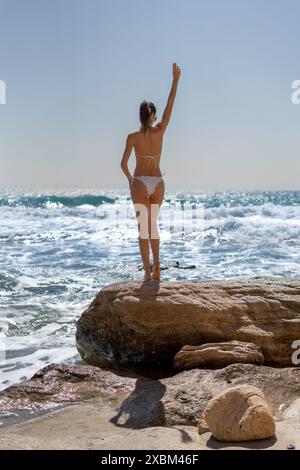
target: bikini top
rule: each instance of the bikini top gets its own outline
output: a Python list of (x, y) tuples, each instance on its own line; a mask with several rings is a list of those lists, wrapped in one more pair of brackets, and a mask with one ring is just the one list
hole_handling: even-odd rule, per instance
[(152, 161), (154, 161), (156, 169), (157, 167), (158, 169), (156, 157), (160, 157), (160, 155), (153, 155), (155, 156), (150, 155), (146, 156), (148, 155), (136, 155), (137, 158), (147, 158), (149, 159), (147, 163), (147, 167), (152, 159)]

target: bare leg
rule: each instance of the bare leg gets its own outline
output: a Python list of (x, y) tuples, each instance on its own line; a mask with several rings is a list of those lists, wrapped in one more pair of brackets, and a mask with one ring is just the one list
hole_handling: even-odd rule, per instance
[(159, 250), (160, 240), (158, 239), (151, 239), (151, 248), (153, 256), (153, 264), (159, 264)]
[(136, 212), (136, 216), (138, 220), (139, 240), (139, 244), (140, 252), (144, 268), (145, 273), (144, 280), (151, 280), (150, 254), (149, 235), (149, 229), (147, 224), (150, 210), (150, 205), (148, 197), (146, 188), (142, 182), (138, 180), (134, 180), (131, 187), (131, 195), (134, 206)]
[(139, 236), (139, 244), (140, 252), (145, 272), (146, 275), (150, 275), (150, 276), (146, 276), (144, 277), (149, 277), (149, 279), (151, 279), (151, 273), (150, 260), (149, 256), (150, 254), (149, 239), (144, 239)]
[(151, 227), (150, 238), (150, 243), (153, 256), (153, 264), (159, 264), (159, 249), (160, 241), (158, 232), (157, 221), (159, 205), (152, 202), (151, 204), (151, 208), (149, 211), (149, 227)]
[(149, 210), (150, 214), (151, 214), (150, 218), (149, 227), (151, 227), (150, 234), (150, 243), (153, 256), (153, 270), (152, 279), (159, 280), (160, 278), (160, 263), (159, 256), (160, 240), (158, 232), (157, 221), (159, 210), (163, 200), (165, 188), (163, 182), (160, 182), (157, 186), (155, 191), (150, 198), (150, 203), (152, 206), (152, 210)]

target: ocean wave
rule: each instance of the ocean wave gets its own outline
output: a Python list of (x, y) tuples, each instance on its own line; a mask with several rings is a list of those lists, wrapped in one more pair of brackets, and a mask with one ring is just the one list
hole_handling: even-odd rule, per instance
[(219, 219), (226, 218), (230, 217), (239, 218), (255, 217), (260, 216), (264, 218), (275, 218), (283, 220), (286, 219), (300, 219), (300, 205), (290, 205), (286, 206), (282, 205), (277, 205), (271, 202), (268, 202), (263, 204), (255, 206), (256, 205), (249, 205), (247, 206), (239, 205), (231, 207), (226, 206), (223, 204), (217, 207), (205, 207), (205, 219)]
[(296, 190), (292, 191), (227, 191), (205, 192), (176, 192), (173, 194), (166, 193), (165, 202), (184, 204), (203, 204), (208, 208), (217, 208), (222, 207), (233, 208), (239, 206), (243, 207), (250, 206), (261, 206), (269, 203), (274, 205), (289, 206), (300, 205), (300, 190)]
[[(247, 207), (273, 207), (300, 206), (300, 191), (296, 190), (294, 191), (243, 191), (189, 192), (179, 192), (181, 191), (168, 192), (164, 200), (164, 205), (173, 204), (183, 205), (186, 207), (201, 204), (208, 209), (218, 209), (222, 210), (227, 209), (241, 210)], [(3, 192), (0, 195), (0, 206), (38, 208), (54, 209), (59, 208), (74, 208), (79, 207), (83, 209), (95, 208), (104, 204), (111, 205), (118, 203), (122, 205), (130, 199), (128, 191), (112, 191), (107, 194), (99, 194), (91, 192), (59, 193), (44, 192), (34, 193)]]
[(0, 206), (18, 207), (43, 208), (49, 209), (67, 207), (71, 208), (83, 206), (86, 207), (90, 206), (97, 207), (103, 204), (114, 204), (117, 198), (104, 195), (83, 194), (77, 195), (53, 195), (41, 194), (40, 195), (0, 196)]

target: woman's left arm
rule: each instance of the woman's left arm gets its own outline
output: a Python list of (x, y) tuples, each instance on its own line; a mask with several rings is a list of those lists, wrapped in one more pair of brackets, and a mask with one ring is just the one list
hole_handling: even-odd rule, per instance
[(130, 185), (133, 178), (128, 169), (128, 161), (132, 151), (133, 147), (133, 136), (132, 134), (128, 134), (126, 141), (125, 149), (123, 155), (121, 162), (121, 166), (122, 170), (128, 179)]

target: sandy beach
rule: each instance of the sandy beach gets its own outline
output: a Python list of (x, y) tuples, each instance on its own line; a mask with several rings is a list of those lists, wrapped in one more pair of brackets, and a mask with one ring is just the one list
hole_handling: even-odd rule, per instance
[(300, 400), (296, 401), (286, 412), (281, 421), (276, 424), (276, 438), (242, 443), (226, 443), (215, 440), (209, 432), (199, 436), (196, 426), (188, 426), (180, 425), (167, 427), (163, 426), (148, 427), (141, 429), (131, 429), (123, 425), (116, 425), (110, 422), (115, 413), (111, 408), (105, 407), (96, 400), (92, 400), (87, 402), (76, 405), (18, 424), (10, 426), (0, 431), (0, 449), (80, 449), (119, 450), (132, 449), (174, 450), (191, 449), (199, 450), (228, 449), (267, 449), (271, 450), (280, 449), (285, 450), (288, 444), (294, 444), (296, 449), (300, 449)]

